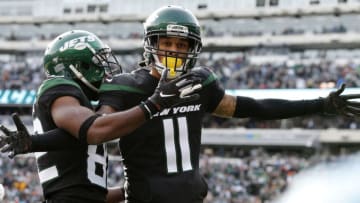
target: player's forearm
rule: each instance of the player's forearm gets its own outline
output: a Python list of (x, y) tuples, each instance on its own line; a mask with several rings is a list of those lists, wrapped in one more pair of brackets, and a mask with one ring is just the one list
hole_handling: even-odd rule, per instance
[(80, 146), (80, 142), (73, 136), (64, 130), (60, 129), (55, 129), (39, 134), (30, 136), (31, 142), (31, 147), (29, 152), (34, 152), (53, 151), (67, 149), (77, 148)]
[(125, 195), (124, 188), (120, 187), (115, 187), (117, 188), (108, 188), (108, 193), (106, 199), (106, 203), (117, 203), (121, 202), (125, 200)]
[(305, 100), (292, 101), (279, 99), (270, 99), (256, 100), (251, 98), (245, 97), (237, 97), (237, 101), (236, 108), (234, 113), (234, 117), (244, 118), (245, 117), (251, 117), (259, 119), (278, 119), (287, 118), (306, 115), (318, 113), (322, 113), (323, 107), (323, 103), (324, 103), (323, 99)]
[(146, 115), (142, 109), (137, 106), (128, 110), (110, 114), (97, 118), (92, 124), (87, 131), (87, 133), (83, 132), (79, 133), (81, 138), (81, 134), (86, 134), (87, 144), (99, 144), (115, 139), (119, 138), (128, 134), (133, 131), (144, 123), (148, 119)]

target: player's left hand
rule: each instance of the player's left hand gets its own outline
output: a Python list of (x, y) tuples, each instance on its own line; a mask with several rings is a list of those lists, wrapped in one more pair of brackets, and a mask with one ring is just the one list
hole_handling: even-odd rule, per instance
[(13, 119), (17, 129), (16, 131), (11, 131), (6, 127), (2, 125), (0, 125), (0, 129), (4, 134), (5, 135), (0, 135), (0, 151), (3, 153), (8, 153), (9, 158), (12, 158), (18, 154), (20, 154), (25, 153), (30, 151), (32, 142), (31, 143), (30, 135), (26, 127), (16, 113), (12, 114)]
[(359, 117), (360, 115), (360, 102), (352, 101), (350, 100), (356, 99), (360, 99), (360, 94), (341, 95), (345, 89), (345, 84), (342, 84), (340, 88), (337, 90), (332, 92), (324, 99), (324, 103), (323, 112), (326, 114), (334, 115), (336, 114), (343, 115), (349, 117)]

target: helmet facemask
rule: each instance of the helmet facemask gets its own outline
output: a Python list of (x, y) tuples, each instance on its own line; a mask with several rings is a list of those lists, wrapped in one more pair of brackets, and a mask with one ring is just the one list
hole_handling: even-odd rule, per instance
[(159, 47), (159, 41), (161, 36), (168, 37), (175, 37), (173, 36), (157, 34), (156, 35), (147, 37), (145, 39), (145, 55), (148, 55), (150, 60), (148, 63), (153, 64), (160, 74), (165, 68), (169, 69), (168, 79), (173, 79), (181, 75), (194, 67), (199, 54), (201, 49), (201, 44), (194, 39), (186, 38), (189, 43), (189, 48), (187, 52), (172, 51), (161, 49)]
[(196, 40), (196, 39), (180, 37), (186, 39), (189, 43), (189, 47), (188, 51), (184, 52), (175, 51), (171, 51), (159, 48), (159, 43), (160, 37), (178, 37), (180, 36), (175, 36), (163, 34), (155, 34), (145, 38), (145, 55), (148, 55), (150, 60), (149, 63), (155, 66), (160, 74), (165, 68), (169, 69), (168, 79), (173, 79), (185, 73), (189, 70), (193, 68), (195, 64), (201, 49), (201, 43)]
[(92, 59), (93, 65), (94, 65), (102, 69), (104, 69), (105, 76), (104, 77), (105, 80), (110, 81), (114, 78), (113, 77), (117, 75), (122, 73), (122, 68), (117, 59), (113, 54), (110, 48), (102, 48), (104, 49), (100, 49), (97, 53), (95, 53)]
[(100, 87), (101, 83), (104, 79), (110, 81), (112, 80), (113, 76), (122, 72), (121, 67), (116, 58), (112, 53), (110, 48), (103, 48), (98, 50), (97, 52), (88, 45), (87, 45), (89, 50), (93, 53), (90, 61), (82, 60), (84, 61), (78, 61), (70, 60), (68, 66), (71, 71), (72, 71), (73, 75), (77, 79), (83, 83), (89, 88), (94, 91), (98, 92), (98, 88)]

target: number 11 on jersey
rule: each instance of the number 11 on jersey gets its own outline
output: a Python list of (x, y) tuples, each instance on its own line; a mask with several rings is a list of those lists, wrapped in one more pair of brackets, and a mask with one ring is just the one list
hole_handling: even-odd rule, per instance
[(167, 164), (167, 169), (168, 173), (174, 173), (178, 172), (177, 159), (178, 154), (176, 150), (175, 133), (175, 127), (174, 122), (177, 122), (178, 130), (178, 135), (179, 150), (181, 154), (181, 166), (178, 168), (182, 168), (182, 171), (188, 171), (193, 169), (191, 164), (190, 147), (189, 142), (188, 129), (186, 117), (180, 117), (173, 119), (164, 119), (163, 121), (165, 141), (165, 148)]

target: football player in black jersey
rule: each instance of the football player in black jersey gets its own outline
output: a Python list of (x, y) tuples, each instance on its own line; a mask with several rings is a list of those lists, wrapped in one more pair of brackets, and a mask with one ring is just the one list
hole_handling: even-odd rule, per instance
[[(104, 79), (108, 81), (116, 74), (121, 73), (121, 68), (109, 47), (102, 42), (99, 38), (90, 32), (79, 30), (74, 30), (62, 34), (52, 41), (47, 48), (44, 55), (44, 67), (48, 77), (39, 87), (33, 109), (33, 122), (35, 134), (39, 134), (60, 128), (64, 130), (55, 136), (60, 140), (53, 142), (46, 140), (46, 136), (36, 136), (32, 138), (41, 140), (45, 147), (34, 151), (44, 151), (36, 154), (40, 182), (42, 186), (46, 201), (51, 203), (62, 202), (70, 202), (74, 203), (81, 202), (105, 202), (107, 193), (107, 151), (104, 142), (127, 134), (143, 123), (159, 110), (180, 102), (184, 102), (196, 98), (197, 95), (190, 95), (186, 92), (182, 92), (193, 84), (191, 74), (179, 80), (166, 83), (164, 74), (164, 80), (160, 80), (155, 93), (142, 103), (126, 111), (102, 116), (94, 113), (91, 101), (98, 99), (98, 90)], [(13, 115), (17, 128), (27, 132), (17, 115)], [(12, 132), (2, 125), (1, 130), (6, 134), (5, 139), (11, 139)], [(46, 148), (52, 145), (56, 148), (72, 146), (71, 149), (50, 151)], [(67, 132), (71, 134), (73, 139), (62, 140), (61, 136), (65, 135), (69, 137)], [(27, 148), (36, 148), (34, 141), (31, 146), (23, 146)], [(108, 200), (117, 195), (109, 193)], [(81, 147), (73, 143), (82, 143)], [(12, 146), (7, 145), (4, 150)]]
[[(310, 100), (292, 101), (277, 99), (269, 99), (257, 100), (247, 97), (227, 95), (220, 85), (215, 74), (209, 69), (205, 67), (194, 67), (202, 47), (199, 22), (191, 12), (183, 8), (175, 6), (167, 6), (159, 9), (150, 15), (144, 24), (145, 34), (144, 56), (145, 60), (141, 67), (131, 73), (119, 75), (101, 85), (99, 97), (100, 111), (108, 113), (122, 111), (132, 108), (152, 95), (160, 78), (164, 76), (164, 72), (169, 73), (165, 76), (170, 80), (176, 80), (184, 75), (191, 73), (202, 79), (202, 88), (198, 93), (201, 98), (162, 109), (159, 113), (151, 114), (152, 118), (127, 136), (121, 137), (119, 145), (124, 160), (126, 185), (125, 183), (126, 199), (127, 203), (191, 203), (202, 202), (207, 193), (207, 184), (199, 173), (199, 160), (201, 137), (202, 119), (207, 112), (217, 116), (242, 118), (251, 117), (262, 119), (279, 119), (317, 113), (336, 114), (342, 114), (348, 116), (360, 116), (360, 104), (349, 100), (360, 97), (360, 95), (341, 95), (344, 85), (338, 91), (330, 93), (329, 97)], [(3, 150), (23, 153), (34, 149), (24, 150), (21, 143), (33, 142), (18, 129), (6, 142), (13, 147), (9, 150)], [(159, 94), (166, 98), (172, 94)]]
[[(199, 173), (199, 159), (201, 139), (202, 121), (206, 113), (224, 117), (254, 117), (262, 119), (279, 119), (315, 113), (332, 113), (337, 109), (342, 111), (346, 114), (359, 114), (360, 109), (352, 110), (345, 98), (339, 100), (342, 89), (328, 98), (304, 101), (291, 101), (276, 99), (255, 100), (247, 97), (238, 97), (225, 94), (224, 89), (220, 86), (216, 76), (211, 70), (205, 67), (194, 67), (197, 58), (202, 48), (199, 23), (191, 12), (180, 7), (172, 6), (166, 6), (157, 10), (149, 16), (144, 24), (145, 43), (144, 48), (145, 67), (141, 67), (131, 73), (120, 75), (109, 83), (104, 82), (100, 89), (100, 107), (106, 112), (121, 111), (131, 108), (151, 95), (162, 72), (167, 69), (169, 70), (168, 79), (174, 79), (187, 72), (191, 72), (202, 78), (202, 88), (200, 92), (200, 99), (167, 108), (157, 114), (150, 120), (127, 136), (120, 139), (119, 144), (125, 168), (125, 182), (126, 200), (130, 203), (143, 203), (147, 202), (156, 203), (202, 203), (207, 193), (207, 184)], [(359, 103), (350, 105), (359, 107)], [(341, 108), (332, 108), (338, 104)]]

